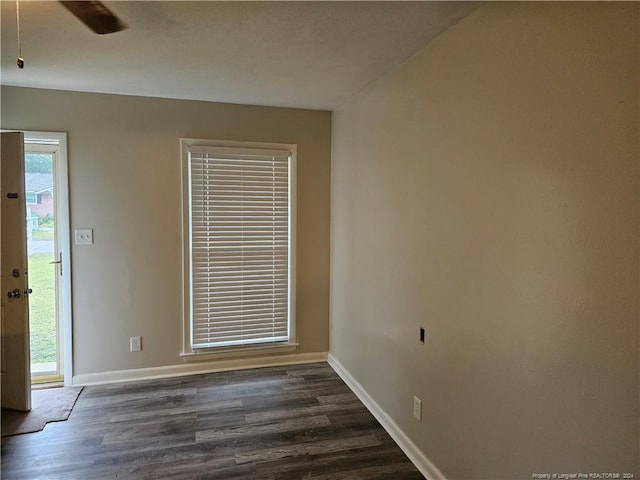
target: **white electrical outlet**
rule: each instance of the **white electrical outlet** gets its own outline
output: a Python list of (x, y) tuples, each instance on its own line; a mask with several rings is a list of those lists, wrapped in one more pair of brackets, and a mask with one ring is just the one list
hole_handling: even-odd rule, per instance
[(130, 337), (130, 351), (133, 352), (141, 351), (141, 337), (139, 336), (133, 336), (135, 337)]
[(420, 421), (421, 421), (422, 415), (422, 402), (418, 397), (414, 396), (413, 399), (413, 414), (416, 419)]

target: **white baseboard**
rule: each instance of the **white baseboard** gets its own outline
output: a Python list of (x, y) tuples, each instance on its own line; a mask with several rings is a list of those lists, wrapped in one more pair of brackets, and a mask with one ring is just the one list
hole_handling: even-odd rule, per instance
[(321, 362), (327, 362), (327, 352), (322, 352), (312, 353), (295, 354), (222, 360), (157, 367), (102, 372), (91, 374), (82, 374), (73, 376), (72, 386), (83, 386), (164, 378), (234, 370)]
[(328, 363), (350, 388), (363, 403), (398, 445), (420, 472), (429, 480), (446, 480), (446, 478), (442, 473), (418, 448), (391, 418), (373, 399), (334, 356), (328, 353)]

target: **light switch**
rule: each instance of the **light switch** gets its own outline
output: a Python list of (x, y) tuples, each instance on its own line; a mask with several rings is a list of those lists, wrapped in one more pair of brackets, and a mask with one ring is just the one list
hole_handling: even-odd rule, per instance
[(75, 245), (89, 245), (93, 244), (93, 229), (75, 229)]

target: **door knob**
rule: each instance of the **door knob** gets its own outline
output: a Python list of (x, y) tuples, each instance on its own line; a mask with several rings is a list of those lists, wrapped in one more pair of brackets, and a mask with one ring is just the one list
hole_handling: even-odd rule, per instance
[(25, 296), (27, 296), (33, 292), (32, 288), (26, 288), (24, 292)]
[(20, 298), (21, 294), (19, 289), (15, 289), (13, 290), (8, 292), (8, 297), (11, 298)]

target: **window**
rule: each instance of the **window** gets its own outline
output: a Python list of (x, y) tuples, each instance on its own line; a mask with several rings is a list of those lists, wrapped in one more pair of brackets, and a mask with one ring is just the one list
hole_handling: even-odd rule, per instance
[(230, 144), (183, 139), (183, 175), (185, 227), (185, 313), (185, 353), (262, 346), (289, 345), (293, 343), (293, 268), (295, 177), (295, 145), (251, 144)]

